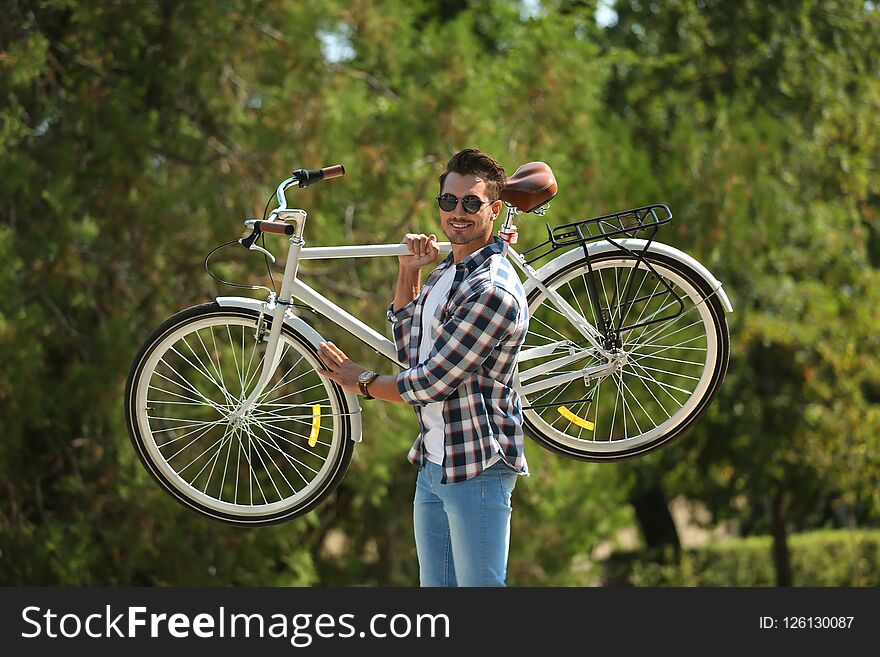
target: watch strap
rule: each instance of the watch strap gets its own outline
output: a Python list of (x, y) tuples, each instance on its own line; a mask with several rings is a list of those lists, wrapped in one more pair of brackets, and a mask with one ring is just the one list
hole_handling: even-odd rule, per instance
[(372, 371), (372, 376), (368, 380), (364, 381), (358, 380), (358, 386), (361, 393), (365, 399), (374, 399), (374, 397), (369, 394), (368, 387), (369, 383), (370, 383), (377, 378), (378, 374)]

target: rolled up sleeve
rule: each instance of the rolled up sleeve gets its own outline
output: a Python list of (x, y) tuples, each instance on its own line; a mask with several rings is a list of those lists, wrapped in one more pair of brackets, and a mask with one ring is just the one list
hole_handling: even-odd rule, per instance
[(427, 361), (399, 373), (397, 377), (397, 387), (404, 401), (414, 405), (419, 405), (444, 400), (456, 390), (469, 374), (477, 370), (497, 346), (512, 335), (516, 329), (520, 314), (517, 300), (511, 293), (497, 286), (488, 286), (474, 294), (457, 307), (453, 315), (442, 326), (437, 340)]
[(389, 306), (386, 313), (386, 316), (392, 327), (392, 334), (397, 351), (398, 360), (403, 363), (408, 361), (407, 348), (415, 307), (415, 299), (399, 309), (395, 311), (393, 301)]

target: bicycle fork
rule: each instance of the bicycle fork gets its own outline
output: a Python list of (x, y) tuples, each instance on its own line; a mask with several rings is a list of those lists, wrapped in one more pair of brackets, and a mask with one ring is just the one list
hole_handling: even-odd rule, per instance
[[(248, 396), (232, 414), (231, 418), (235, 420), (244, 417), (260, 397), (277, 369), (283, 354), (279, 349), (280, 336), (283, 329), (285, 315), (289, 310), (292, 298), (292, 287), (297, 273), (301, 250), (304, 244), (302, 236), (307, 213), (301, 210), (289, 210), (288, 213), (295, 214), (296, 224), (295, 232), (289, 239), (290, 247), (287, 257), (280, 293), (274, 307), (270, 305), (266, 310), (271, 312), (272, 324), (269, 332), (260, 376), (254, 388)], [(263, 327), (258, 327), (256, 340), (260, 339)]]

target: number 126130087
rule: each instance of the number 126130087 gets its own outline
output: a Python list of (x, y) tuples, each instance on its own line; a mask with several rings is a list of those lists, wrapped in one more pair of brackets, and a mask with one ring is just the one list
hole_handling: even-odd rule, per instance
[(847, 629), (851, 628), (854, 620), (854, 616), (786, 616), (779, 619), (769, 616), (761, 616), (759, 622), (759, 628), (764, 629)]

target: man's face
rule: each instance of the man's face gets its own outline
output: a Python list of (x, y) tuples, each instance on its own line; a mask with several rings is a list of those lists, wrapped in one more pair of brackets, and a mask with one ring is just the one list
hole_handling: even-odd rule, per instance
[[(500, 210), (502, 205), (500, 200), (486, 204), (475, 214), (469, 214), (465, 212), (460, 201), (450, 213), (440, 209), (440, 216), (441, 228), (451, 243), (456, 244), (466, 244), (476, 241), (488, 242), (493, 230), (493, 220)], [(461, 199), (469, 195), (474, 195), (484, 201), (488, 201), (488, 196), (486, 192), (486, 184), (484, 180), (472, 174), (460, 174), (450, 171), (445, 178), (442, 193), (447, 194), (452, 194)]]

